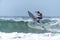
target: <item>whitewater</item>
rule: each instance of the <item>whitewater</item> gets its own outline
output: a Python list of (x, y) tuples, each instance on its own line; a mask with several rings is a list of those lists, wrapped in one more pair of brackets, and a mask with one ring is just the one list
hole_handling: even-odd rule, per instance
[[(60, 18), (53, 18), (47, 17), (49, 18), (44, 18), (42, 19), (40, 24), (33, 24), (33, 20), (31, 18), (27, 17), (0, 17), (0, 40), (60, 40)], [(42, 24), (43, 26), (44, 27), (41, 26)]]

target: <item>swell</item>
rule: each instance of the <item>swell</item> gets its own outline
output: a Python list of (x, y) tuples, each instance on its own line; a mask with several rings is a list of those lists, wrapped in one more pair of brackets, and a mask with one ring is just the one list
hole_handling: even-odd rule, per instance
[(41, 30), (43, 31), (37, 29), (29, 28), (27, 24), (29, 22), (19, 21), (7, 20), (1, 20), (0, 18), (0, 31), (3, 32), (22, 32), (29, 33), (27, 32), (34, 33), (43, 33), (47, 31), (43, 30), (45, 31)]
[[(0, 20), (0, 31), (7, 32), (16, 32), (14, 31), (19, 32), (21, 32), (22, 31), (26, 29), (27, 29), (26, 23), (28, 22), (24, 23), (23, 21), (16, 22), (18, 21), (8, 20)], [(22, 29), (23, 29), (23, 30), (22, 30)]]
[[(28, 26), (29, 21), (20, 21), (8, 20), (0, 19), (0, 32), (20, 32), (29, 33), (27, 32), (34, 33), (43, 33), (51, 31), (53, 32), (54, 31), (52, 30), (57, 31), (60, 32), (60, 31), (58, 31), (58, 27), (56, 30), (57, 25), (59, 28), (60, 29), (59, 25), (60, 27), (59, 23), (55, 24), (52, 23), (56, 23), (57, 22), (54, 18), (54, 20), (45, 19), (41, 21), (43, 26), (44, 23), (44, 25), (47, 24), (48, 24), (47, 28), (46, 26), (47, 30), (43, 30), (39, 29), (31, 28)], [(52, 25), (54, 26), (49, 26), (49, 24), (52, 24), (54, 24)], [(52, 29), (52, 27), (53, 27), (53, 28)]]

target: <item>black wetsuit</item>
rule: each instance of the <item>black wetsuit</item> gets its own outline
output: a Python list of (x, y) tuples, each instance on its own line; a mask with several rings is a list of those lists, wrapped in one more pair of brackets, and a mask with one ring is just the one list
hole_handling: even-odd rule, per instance
[(42, 19), (42, 14), (38, 15), (37, 19), (38, 18), (37, 22), (40, 23), (40, 19)]

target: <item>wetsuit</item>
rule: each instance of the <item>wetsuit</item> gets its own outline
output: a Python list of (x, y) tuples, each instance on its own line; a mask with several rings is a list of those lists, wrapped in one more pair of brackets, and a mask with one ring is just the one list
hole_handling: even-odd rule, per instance
[(36, 17), (39, 19), (42, 19), (42, 14), (40, 14)]
[(37, 17), (38, 21), (37, 19), (37, 22), (40, 23), (40, 19), (42, 19), (42, 14), (40, 12)]

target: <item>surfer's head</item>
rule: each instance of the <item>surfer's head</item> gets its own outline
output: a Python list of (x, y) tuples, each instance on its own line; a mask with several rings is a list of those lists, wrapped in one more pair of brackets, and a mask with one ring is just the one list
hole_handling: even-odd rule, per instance
[(41, 12), (37, 11), (35, 12), (39, 14)]
[(42, 13), (38, 11), (36, 11), (36, 12), (38, 16), (42, 16)]

